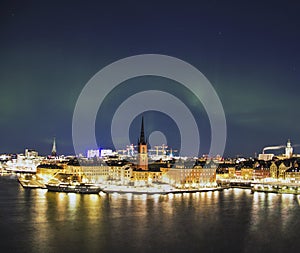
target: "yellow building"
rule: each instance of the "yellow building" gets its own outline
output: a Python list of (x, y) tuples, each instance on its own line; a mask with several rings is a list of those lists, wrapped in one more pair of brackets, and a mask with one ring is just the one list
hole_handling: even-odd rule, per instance
[(285, 179), (285, 174), (286, 170), (291, 166), (288, 166), (283, 162), (279, 165), (278, 172), (278, 179)]
[(55, 174), (59, 173), (64, 172), (65, 166), (65, 164), (42, 164), (38, 166), (37, 165), (36, 178), (37, 180), (44, 184), (48, 182)]
[(290, 168), (285, 172), (285, 179), (289, 180), (291, 182), (295, 183), (299, 183), (300, 181), (300, 168), (297, 166), (298, 167), (294, 166)]
[(273, 161), (270, 166), (270, 177), (274, 179), (277, 179), (278, 177), (278, 167), (275, 162), (276, 161)]
[(228, 170), (228, 176), (231, 180), (232, 179), (236, 178), (236, 171), (235, 167), (229, 167)]
[(154, 183), (161, 182), (163, 173), (162, 171), (139, 171), (135, 170), (132, 172), (132, 176), (131, 181), (134, 185), (144, 185), (149, 184), (147, 185)]
[(242, 179), (247, 180), (252, 180), (253, 178), (253, 168), (242, 168), (241, 171), (241, 175)]
[(208, 187), (215, 186), (216, 184), (216, 167), (213, 168), (209, 167), (196, 166), (193, 168), (171, 168), (169, 169), (165, 168), (161, 170), (163, 170), (162, 181), (171, 185), (178, 188), (191, 188)]
[(80, 176), (85, 180), (92, 183), (104, 183), (110, 181), (118, 182), (121, 184), (127, 184), (131, 181), (133, 169), (127, 165), (123, 166), (67, 166), (66, 171), (66, 173), (71, 174), (76, 174)]

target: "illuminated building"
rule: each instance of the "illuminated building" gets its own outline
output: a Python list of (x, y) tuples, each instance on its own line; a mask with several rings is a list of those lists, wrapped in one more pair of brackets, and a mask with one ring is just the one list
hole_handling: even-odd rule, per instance
[(275, 162), (276, 161), (273, 161), (270, 166), (270, 177), (274, 179), (277, 179), (278, 177), (278, 167)]
[(291, 145), (291, 141), (289, 140), (288, 140), (285, 150), (285, 155), (287, 158), (291, 158), (293, 154), (293, 149)]
[(282, 161), (271, 162), (273, 163), (270, 166), (270, 177), (274, 179), (285, 179), (285, 173), (291, 166), (291, 162), (288, 160), (284, 160)]
[(101, 149), (100, 154), (101, 157), (105, 157), (114, 155), (116, 153), (114, 152), (110, 149)]
[(254, 169), (252, 168), (242, 168), (241, 171), (241, 175), (242, 179), (247, 180), (251, 180), (253, 179), (254, 171), (253, 173)]
[(65, 165), (63, 164), (39, 164), (41, 165), (37, 166), (36, 172), (36, 176), (37, 180), (38, 180), (45, 184), (46, 183), (58, 173), (62, 173), (66, 171), (64, 171)]
[(25, 149), (25, 157), (28, 158), (37, 158), (38, 156), (38, 152), (32, 149)]
[(268, 150), (276, 150), (280, 149), (285, 148), (285, 153), (281, 155), (277, 155), (275, 156), (281, 159), (288, 159), (293, 157), (293, 148), (290, 140), (289, 138), (286, 145), (273, 146), (267, 147), (264, 148), (262, 154), (259, 154), (258, 159), (260, 160), (269, 161), (273, 159), (274, 155), (275, 154), (265, 154), (265, 151)]
[(220, 179), (224, 179), (235, 178), (235, 164), (233, 163), (224, 163), (226, 162), (218, 164), (217, 173), (217, 178)]
[(87, 158), (90, 158), (99, 157), (99, 153), (100, 153), (98, 149), (94, 150), (88, 150), (87, 153)]
[(285, 179), (286, 179), (291, 182), (294, 182), (299, 183), (300, 181), (300, 169), (297, 162), (293, 165), (293, 166), (285, 171)]
[(236, 171), (235, 167), (232, 167), (228, 168), (228, 176), (231, 180), (232, 179), (236, 177), (235, 174), (236, 176)]
[(161, 182), (163, 173), (161, 172), (163, 171), (138, 171), (134, 170), (132, 173), (132, 176), (131, 181), (132, 181), (134, 185), (139, 186), (150, 185), (153, 183), (157, 182)]
[(147, 143), (145, 138), (144, 129), (144, 120), (142, 116), (141, 130), (140, 135), (140, 137), (138, 143), (138, 150), (137, 165), (137, 169), (140, 170), (148, 170), (148, 158)]
[(215, 164), (209, 163), (202, 166), (196, 166), (192, 168), (162, 168), (162, 171), (165, 172), (162, 177), (164, 183), (167, 183), (177, 188), (198, 188), (216, 186), (216, 170), (217, 168)]
[(290, 162), (288, 161), (284, 161), (279, 165), (278, 170), (278, 179), (285, 179), (285, 174), (286, 170), (290, 167)]
[[(30, 156), (29, 152), (27, 148), (27, 156), (26, 156), (23, 154), (17, 154), (16, 158), (12, 158), (11, 160), (7, 161), (5, 165), (5, 169), (9, 172), (18, 172), (22, 173), (22, 172), (26, 173), (27, 172), (31, 173), (35, 173), (36, 171), (37, 166), (41, 163), (42, 158), (37, 156), (37, 152), (34, 151)], [(26, 154), (26, 149), (25, 152)]]
[(68, 165), (66, 168), (65, 172), (69, 174), (74, 174), (79, 175), (84, 178), (89, 182), (94, 183), (101, 183), (105, 181), (109, 180), (110, 176), (113, 171), (113, 167), (107, 166), (78, 166)]
[(259, 154), (258, 159), (261, 160), (268, 161), (272, 160), (272, 159), (274, 156), (274, 154), (266, 154), (262, 153), (264, 154)]

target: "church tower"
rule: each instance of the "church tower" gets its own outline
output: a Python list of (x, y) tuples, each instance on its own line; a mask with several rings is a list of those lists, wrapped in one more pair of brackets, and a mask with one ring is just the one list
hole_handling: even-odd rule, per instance
[(147, 146), (147, 142), (145, 138), (144, 129), (144, 120), (142, 116), (142, 121), (141, 128), (140, 137), (138, 141), (138, 152), (137, 165), (137, 169), (148, 170), (148, 155)]
[(293, 148), (292, 148), (290, 139), (289, 139), (286, 146), (285, 151), (285, 155), (287, 158), (291, 158), (293, 154)]
[(56, 142), (55, 137), (54, 137), (52, 149), (51, 154), (51, 156), (56, 157), (57, 156), (56, 147)]

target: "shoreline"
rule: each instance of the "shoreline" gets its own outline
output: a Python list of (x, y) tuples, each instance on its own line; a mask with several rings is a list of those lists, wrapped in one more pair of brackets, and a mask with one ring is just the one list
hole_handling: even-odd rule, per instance
[(229, 189), (226, 187), (215, 187), (211, 188), (191, 189), (177, 189), (161, 190), (153, 188), (149, 188), (148, 190), (144, 188), (131, 188), (129, 187), (124, 189), (124, 187), (120, 187), (114, 188), (110, 187), (108, 188), (104, 188), (100, 186), (101, 190), (101, 192), (109, 194), (117, 193), (122, 194), (128, 194), (126, 193), (135, 194), (149, 194), (147, 195), (159, 194), (163, 195), (170, 194), (190, 193), (204, 192), (217, 191), (222, 191), (225, 189)]
[[(249, 182), (245, 183), (234, 183), (228, 184), (221, 184), (221, 186), (208, 188), (190, 189), (178, 189), (170, 187), (166, 189), (162, 189), (153, 187), (143, 187), (125, 186), (113, 185), (105, 186), (100, 184), (96, 184), (100, 187), (102, 193), (109, 194), (117, 193), (120, 194), (135, 194), (140, 195), (144, 194), (151, 195), (158, 194), (162, 195), (171, 194), (190, 193), (205, 192), (224, 191), (223, 190), (232, 188), (247, 189), (251, 190), (251, 194), (254, 194), (255, 192), (268, 193), (283, 194), (300, 195), (300, 185), (290, 185), (286, 183), (273, 182), (263, 183), (253, 183), (249, 187)], [(48, 189), (45, 185), (40, 182), (36, 180), (30, 180), (21, 178), (14, 174), (0, 174), (3, 177), (8, 177), (15, 180), (25, 189)], [(288, 186), (292, 186), (294, 187), (289, 189)], [(258, 186), (264, 186), (262, 187), (256, 187)]]

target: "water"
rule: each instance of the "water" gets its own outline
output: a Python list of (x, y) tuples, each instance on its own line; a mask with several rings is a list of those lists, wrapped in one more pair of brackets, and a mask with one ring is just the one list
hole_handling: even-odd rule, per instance
[(249, 190), (231, 189), (220, 192), (213, 192), (171, 195), (155, 195), (151, 196), (143, 195), (118, 194), (106, 195), (86, 195), (58, 193), (52, 193), (42, 189), (30, 190), (22, 188), (15, 179), (7, 177), (0, 177), (0, 228), (1, 252), (129, 252), (133, 253), (138, 252), (276, 252), (299, 252), (298, 240), (300, 231), (300, 208), (297, 197), (293, 195), (282, 195), (258, 193), (251, 194)]

